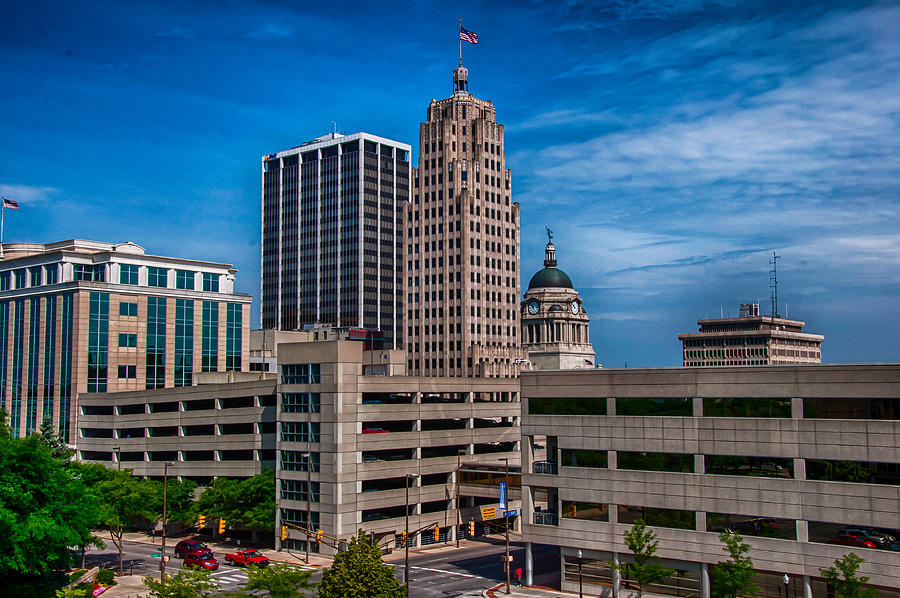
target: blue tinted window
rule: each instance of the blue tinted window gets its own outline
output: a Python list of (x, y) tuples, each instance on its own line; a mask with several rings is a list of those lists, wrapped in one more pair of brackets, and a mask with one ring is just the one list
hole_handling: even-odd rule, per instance
[(138, 316), (138, 304), (135, 302), (119, 302), (119, 316)]
[(191, 271), (176, 270), (176, 289), (184, 289), (195, 290), (195, 273)]
[(219, 292), (219, 275), (210, 273), (203, 273), (203, 291), (214, 292)]
[(148, 285), (150, 286), (163, 288), (167, 286), (167, 271), (165, 268), (153, 267), (148, 267)]
[(88, 378), (87, 382), (88, 392), (105, 392), (107, 388), (108, 339), (109, 310), (108, 309), (109, 293), (90, 293), (89, 316), (88, 353)]
[(130, 264), (120, 264), (120, 284), (139, 285), (139, 266)]

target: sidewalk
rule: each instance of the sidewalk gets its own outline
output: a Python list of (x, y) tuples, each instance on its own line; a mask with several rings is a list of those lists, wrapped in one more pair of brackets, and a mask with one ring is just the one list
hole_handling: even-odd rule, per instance
[(116, 578), (117, 585), (110, 588), (100, 595), (104, 598), (143, 598), (149, 595), (147, 587), (142, 582), (144, 576), (136, 575), (128, 575)]
[(536, 586), (526, 587), (518, 587), (514, 584), (511, 584), (511, 594), (505, 594), (505, 583), (502, 583), (485, 590), (482, 595), (485, 598), (505, 598), (506, 596), (522, 598), (562, 598), (577, 597), (577, 593), (565, 592)]

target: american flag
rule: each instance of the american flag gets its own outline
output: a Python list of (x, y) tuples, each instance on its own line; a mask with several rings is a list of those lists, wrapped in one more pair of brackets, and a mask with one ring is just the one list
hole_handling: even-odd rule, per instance
[(3, 208), (18, 209), (19, 209), (19, 205), (16, 201), (10, 200), (5, 197), (3, 197)]
[(462, 41), (466, 41), (472, 44), (478, 44), (478, 36), (476, 33), (469, 31), (462, 27), (460, 27), (460, 38)]
[(593, 366), (593, 362), (589, 359), (588, 358), (584, 358), (584, 364), (586, 365)]

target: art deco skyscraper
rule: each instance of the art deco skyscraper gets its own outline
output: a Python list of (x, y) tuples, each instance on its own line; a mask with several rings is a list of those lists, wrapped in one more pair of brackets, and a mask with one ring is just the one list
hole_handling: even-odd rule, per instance
[(409, 145), (364, 133), (345, 135), (332, 133), (291, 149), (263, 156), (261, 300), (261, 328), (301, 331), (306, 325), (317, 324), (378, 330), (391, 347), (401, 347), (403, 298), (402, 261), (403, 219), (409, 203), (410, 178)]
[(511, 175), (505, 164), (503, 125), (497, 123), (493, 102), (475, 98), (469, 91), (468, 70), (460, 65), (453, 73), (453, 94), (449, 98), (430, 101), (426, 122), (420, 124), (420, 148), (418, 168), (414, 169), (414, 197), (407, 220), (406, 258), (407, 266), (407, 329), (408, 373), (421, 376), (502, 377), (517, 375), (523, 354), (519, 332), (519, 204), (511, 202)]

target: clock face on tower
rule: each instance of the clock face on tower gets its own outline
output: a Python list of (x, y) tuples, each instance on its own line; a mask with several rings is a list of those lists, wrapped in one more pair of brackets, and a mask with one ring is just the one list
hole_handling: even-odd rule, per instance
[(578, 314), (580, 309), (579, 304), (575, 301), (574, 300), (571, 304), (571, 311), (573, 315), (577, 315)]
[(530, 301), (527, 306), (528, 312), (529, 314), (534, 315), (538, 313), (539, 309), (539, 302), (534, 300)]

